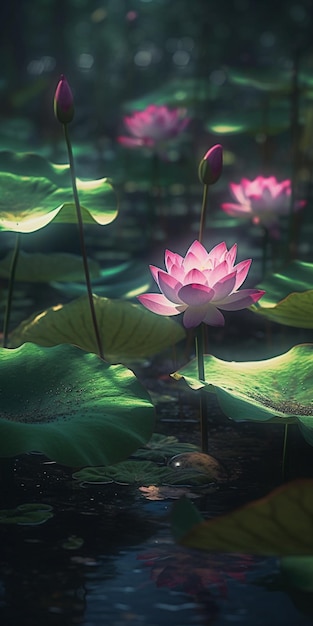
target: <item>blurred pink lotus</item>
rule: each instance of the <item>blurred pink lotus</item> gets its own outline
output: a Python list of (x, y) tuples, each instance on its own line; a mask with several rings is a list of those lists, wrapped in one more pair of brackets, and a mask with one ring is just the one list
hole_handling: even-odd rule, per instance
[[(287, 179), (279, 183), (274, 176), (266, 178), (259, 176), (251, 181), (245, 178), (241, 180), (240, 184), (232, 183), (229, 186), (236, 203), (224, 203), (220, 206), (225, 212), (232, 216), (237, 217), (250, 218), (254, 224), (260, 225), (267, 229), (273, 238), (279, 238), (279, 222), (278, 217), (281, 215), (288, 215), (290, 210), (291, 190), (291, 181)], [(304, 201), (299, 201), (295, 203), (295, 211), (301, 208), (307, 203)]]
[(128, 147), (140, 147), (144, 146), (153, 148), (157, 148), (160, 144), (176, 137), (185, 129), (191, 119), (187, 117), (185, 109), (170, 109), (165, 106), (150, 105), (142, 111), (135, 112), (129, 116), (125, 116), (123, 120), (125, 125), (131, 136), (118, 136), (118, 142)]
[(184, 312), (183, 323), (186, 328), (195, 327), (202, 322), (214, 326), (223, 326), (225, 322), (224, 317), (219, 309), (232, 311), (246, 308), (259, 300), (265, 291), (254, 289), (248, 289), (238, 290), (244, 281), (251, 265), (251, 260), (246, 260), (234, 265), (237, 251), (236, 243), (228, 252), (225, 242), (216, 245), (209, 253), (197, 239), (190, 247), (184, 257), (167, 250), (165, 254), (166, 271), (150, 265), (151, 273), (162, 294), (150, 293), (138, 296), (139, 301), (151, 311), (161, 315), (172, 316)]

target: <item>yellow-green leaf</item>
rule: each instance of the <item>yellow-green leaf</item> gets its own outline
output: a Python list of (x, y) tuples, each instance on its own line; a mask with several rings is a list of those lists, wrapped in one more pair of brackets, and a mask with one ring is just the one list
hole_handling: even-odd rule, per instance
[[(112, 363), (145, 357), (163, 350), (184, 338), (185, 332), (179, 324), (170, 318), (162, 317), (150, 312), (140, 305), (121, 300), (112, 300), (94, 296), (95, 308), (106, 360)], [(97, 349), (91, 317), (88, 298), (84, 296), (67, 304), (55, 306), (32, 316), (22, 323), (11, 335), (11, 346), (15, 347), (27, 342), (31, 342), (48, 347), (64, 343), (76, 345), (86, 351), (97, 353)]]

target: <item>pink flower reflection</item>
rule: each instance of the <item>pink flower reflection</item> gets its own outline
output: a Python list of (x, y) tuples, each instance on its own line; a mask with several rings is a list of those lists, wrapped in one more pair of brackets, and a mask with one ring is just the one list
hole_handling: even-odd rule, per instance
[(131, 136), (118, 136), (118, 142), (127, 147), (133, 148), (145, 146), (158, 149), (159, 145), (178, 136), (186, 127), (191, 119), (186, 116), (186, 111), (183, 109), (170, 109), (165, 106), (149, 105), (142, 111), (135, 112), (131, 115), (125, 116), (123, 120), (126, 127)]
[(234, 311), (243, 309), (258, 301), (265, 292), (255, 289), (238, 290), (246, 278), (251, 264), (251, 260), (246, 260), (234, 265), (237, 251), (237, 244), (233, 245), (229, 252), (224, 242), (217, 245), (209, 253), (197, 239), (190, 247), (184, 257), (167, 250), (165, 254), (165, 261), (166, 271), (150, 265), (151, 272), (161, 292), (160, 294), (150, 293), (138, 296), (139, 301), (151, 311), (161, 315), (172, 316), (184, 312), (183, 323), (186, 328), (195, 327), (203, 322), (213, 326), (222, 326), (225, 322), (224, 317), (220, 310)]
[[(279, 238), (279, 216), (289, 214), (291, 197), (291, 181), (287, 179), (280, 182), (273, 176), (266, 178), (259, 176), (253, 180), (249, 180), (244, 177), (239, 184), (233, 183), (229, 183), (230, 190), (236, 202), (232, 203), (222, 203), (221, 208), (228, 214), (235, 217), (251, 219), (254, 224), (260, 225), (269, 230), (270, 234), (273, 238)], [(295, 210), (299, 210), (307, 203), (302, 200), (295, 203)]]

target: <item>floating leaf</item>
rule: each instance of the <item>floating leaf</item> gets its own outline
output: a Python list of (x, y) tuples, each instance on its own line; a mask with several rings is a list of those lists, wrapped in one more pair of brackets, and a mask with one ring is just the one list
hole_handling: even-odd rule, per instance
[(138, 99), (126, 103), (124, 108), (128, 111), (141, 110), (152, 104), (160, 106), (165, 105), (171, 107), (189, 107), (201, 102), (205, 102), (216, 99), (220, 91), (220, 86), (215, 85), (206, 78), (191, 78), (186, 77), (182, 78), (176, 78), (165, 84), (161, 87)]
[(286, 107), (277, 107), (271, 108), (265, 113), (260, 106), (256, 109), (243, 111), (232, 111), (227, 114), (221, 115), (215, 118), (211, 118), (206, 125), (206, 130), (215, 134), (222, 135), (232, 135), (245, 133), (254, 135), (262, 132), (268, 135), (275, 135), (289, 128), (290, 126), (290, 112)]
[(176, 455), (186, 452), (193, 452), (199, 449), (197, 445), (183, 442), (179, 442), (177, 438), (173, 436), (166, 436), (158, 433), (154, 433), (149, 441), (144, 448), (139, 448), (133, 456), (140, 459), (146, 459), (152, 461), (164, 461)]
[(265, 69), (267, 70), (256, 68), (251, 69), (247, 68), (242, 69), (234, 68), (227, 68), (227, 77), (232, 84), (248, 88), (253, 88), (260, 91), (269, 92), (289, 93), (292, 89), (292, 72), (289, 70)]
[(120, 365), (110, 366), (92, 354), (86, 354), (74, 347), (60, 346), (53, 348), (41, 348), (32, 344), (25, 344), (16, 350), (0, 348), (0, 457), (10, 457), (32, 451), (39, 451), (56, 462), (71, 466), (98, 465), (111, 464), (126, 458), (140, 446), (144, 445), (151, 436), (154, 424), (154, 410), (148, 394), (131, 371)]
[[(68, 281), (83, 279), (84, 274), (82, 260), (80, 256), (72, 254), (62, 253), (53, 253), (49, 254), (37, 253), (28, 253), (20, 251), (18, 257), (15, 278), (17, 281), (40, 282), (48, 282), (53, 280)], [(0, 262), (0, 277), (9, 279), (12, 260), (12, 252), (10, 252)], [(88, 265), (91, 277), (97, 277), (100, 275), (100, 268), (97, 262), (89, 259)]]
[(127, 485), (134, 484), (142, 486), (159, 485), (201, 485), (206, 484), (212, 480), (212, 476), (206, 473), (193, 470), (182, 470), (178, 472), (171, 468), (157, 465), (150, 461), (135, 461), (130, 460), (110, 466), (102, 467), (87, 467), (73, 474), (73, 478), (79, 481), (82, 485), (87, 484), (106, 484), (114, 482), (118, 484)]
[(309, 443), (313, 444), (313, 404), (312, 397), (313, 375), (313, 344), (302, 344), (294, 347), (288, 352), (276, 357), (260, 361), (246, 362), (227, 362), (210, 355), (204, 356), (205, 366), (205, 382), (199, 381), (197, 363), (195, 359), (172, 376), (178, 380), (183, 378), (192, 389), (198, 389), (202, 388), (206, 391), (215, 393), (222, 410), (229, 417), (235, 420), (263, 421), (274, 420), (283, 423), (291, 423), (297, 420), (304, 436)]
[(313, 555), (313, 480), (302, 480), (293, 482), (276, 489), (264, 498), (252, 502), (232, 512), (207, 521), (197, 522), (196, 516), (199, 515), (196, 509), (186, 498), (175, 504), (172, 516), (172, 527), (175, 538), (180, 542), (189, 547), (212, 551), (279, 556), (288, 556)]
[[(185, 336), (185, 332), (178, 323), (168, 318), (159, 316), (150, 312), (140, 305), (120, 300), (111, 300), (94, 296), (94, 302), (99, 327), (102, 339), (105, 358), (111, 362), (117, 362), (121, 359), (133, 359), (142, 358), (158, 352), (174, 344)], [(26, 342), (31, 342), (44, 346), (51, 346), (63, 343), (73, 344), (89, 352), (98, 352), (90, 312), (88, 297), (82, 297), (67, 304), (55, 306), (32, 316), (22, 323), (13, 333), (11, 337), (11, 343), (14, 347)]]
[(278, 323), (290, 326), (304, 328), (313, 328), (313, 264), (298, 261), (294, 261), (282, 272), (272, 274), (257, 287), (265, 290), (265, 293), (260, 302), (250, 307), (252, 311)]
[(53, 517), (52, 506), (39, 503), (26, 503), (16, 507), (15, 509), (4, 509), (0, 510), (0, 524), (32, 525), (38, 525), (43, 523)]
[[(45, 158), (38, 155), (9, 152), (0, 152), (0, 230), (6, 230), (25, 233), (35, 231), (47, 225), (53, 220), (59, 223), (76, 223), (77, 219), (70, 177), (70, 169), (68, 165), (57, 165), (49, 163)], [(76, 179), (83, 219), (87, 223), (108, 224), (114, 220), (117, 215), (116, 198), (109, 180), (104, 178), (96, 180), (84, 180)]]
[[(148, 270), (147, 266), (137, 261), (127, 261), (111, 268), (105, 268), (100, 270), (100, 275), (98, 279), (93, 281), (93, 288), (97, 293), (97, 295), (111, 298), (132, 299), (150, 289), (152, 284), (151, 274)], [(56, 282), (52, 282), (53, 287), (71, 297), (77, 297), (86, 293), (86, 282), (65, 284)]]

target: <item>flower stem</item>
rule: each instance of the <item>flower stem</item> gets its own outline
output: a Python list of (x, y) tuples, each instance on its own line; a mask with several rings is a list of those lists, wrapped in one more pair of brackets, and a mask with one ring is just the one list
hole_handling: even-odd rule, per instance
[(203, 190), (203, 195), (202, 200), (201, 213), (199, 231), (199, 236), (198, 238), (200, 243), (202, 243), (205, 226), (207, 209), (207, 204), (209, 185), (205, 184), (204, 183)]
[(73, 193), (77, 216), (79, 233), (82, 258), (84, 267), (85, 277), (90, 309), (94, 329), (99, 356), (104, 360), (103, 348), (96, 315), (92, 291), (90, 276), (87, 257), (84, 234), (82, 214), (77, 189), (73, 153), (67, 124), (63, 124), (64, 132), (68, 153), (71, 177)]
[[(208, 454), (208, 435), (207, 412), (207, 405), (208, 397), (207, 393), (204, 389), (200, 389), (199, 394), (200, 394), (199, 405), (200, 424), (201, 432), (201, 449), (203, 453)], [(196, 352), (198, 367), (198, 377), (200, 381), (205, 381), (204, 357), (205, 335), (205, 331), (204, 324), (202, 324), (197, 328), (196, 339)]]
[(8, 290), (6, 304), (5, 314), (4, 318), (3, 335), (3, 347), (7, 348), (8, 344), (9, 326), (12, 305), (13, 293), (17, 263), (19, 254), (20, 244), (20, 234), (17, 232), (16, 236), (14, 249), (11, 263), (9, 279)]

